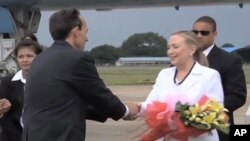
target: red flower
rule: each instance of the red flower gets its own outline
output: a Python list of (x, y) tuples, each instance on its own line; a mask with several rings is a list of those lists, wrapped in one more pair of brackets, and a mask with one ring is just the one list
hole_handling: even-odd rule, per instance
[[(169, 137), (174, 138), (181, 141), (187, 141), (189, 137), (197, 137), (202, 134), (206, 132), (209, 132), (216, 127), (219, 128), (219, 126), (211, 126), (211, 128), (200, 128), (196, 125), (200, 125), (203, 124), (192, 120), (190, 120), (186, 119), (186, 115), (183, 112), (192, 107), (191, 105), (178, 103), (177, 105), (182, 107), (180, 107), (176, 108), (177, 112), (173, 111), (173, 108), (165, 102), (156, 101), (151, 104), (148, 105), (146, 112), (146, 122), (150, 130), (150, 132), (146, 134), (141, 137), (140, 141), (154, 141), (163, 137)], [(207, 96), (203, 96), (197, 104), (200, 106), (205, 106), (211, 101)], [(218, 115), (224, 115), (224, 113), (219, 112)], [(227, 125), (227, 121), (224, 121), (225, 125)], [(226, 126), (225, 130), (226, 132), (228, 128)], [(192, 116), (196, 117), (196, 115), (191, 115), (192, 118)], [(201, 107), (195, 107), (199, 109)], [(187, 123), (185, 124), (184, 122), (188, 122), (188, 125)], [(217, 101), (212, 101), (215, 102)], [(210, 111), (213, 112), (215, 111)]]

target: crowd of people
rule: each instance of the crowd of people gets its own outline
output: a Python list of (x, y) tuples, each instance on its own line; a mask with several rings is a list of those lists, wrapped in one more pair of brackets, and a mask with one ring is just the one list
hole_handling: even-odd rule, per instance
[[(217, 34), (217, 29), (215, 20), (211, 17), (207, 16), (202, 16), (195, 21), (191, 30), (182, 31), (178, 31), (170, 35), (167, 46), (167, 54), (170, 58), (171, 62), (171, 67), (161, 70), (152, 89), (147, 98), (143, 102), (133, 101), (129, 101), (123, 102), (108, 88), (100, 77), (95, 66), (93, 58), (84, 52), (86, 42), (88, 41), (88, 24), (77, 9), (63, 9), (55, 12), (50, 18), (49, 23), (49, 31), (54, 41), (54, 43), (44, 52), (36, 37), (32, 34), (25, 36), (17, 45), (14, 51), (15, 57), (20, 69), (17, 73), (1, 78), (0, 89), (0, 141), (85, 141), (86, 119), (104, 122), (109, 118), (116, 120), (122, 119), (127, 120), (134, 120), (138, 118), (144, 118), (148, 105), (155, 101), (165, 101), (174, 95), (178, 95), (181, 97), (187, 97), (191, 103), (196, 103), (204, 95), (217, 100), (227, 108), (230, 124), (234, 124), (233, 112), (245, 104), (247, 94), (246, 83), (241, 61), (237, 55), (228, 53), (217, 47), (215, 41)], [(213, 129), (197, 137), (190, 137), (188, 141), (229, 141), (229, 136)], [(157, 141), (173, 141), (176, 139), (166, 136)]]

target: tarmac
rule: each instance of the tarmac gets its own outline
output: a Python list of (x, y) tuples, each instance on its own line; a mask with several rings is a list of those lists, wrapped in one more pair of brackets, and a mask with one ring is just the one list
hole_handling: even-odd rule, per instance
[[(87, 121), (86, 140), (87, 141), (138, 141), (139, 139), (147, 130), (144, 120), (139, 119), (134, 121), (125, 121), (123, 120), (115, 121), (111, 119), (108, 119), (105, 123), (101, 123), (93, 121)], [(153, 86), (149, 85), (144, 86), (140, 85), (137, 85), (139, 86), (115, 86), (109, 87), (114, 93), (116, 95), (123, 101), (144, 101), (146, 97), (149, 93)], [(235, 123), (238, 124), (245, 124), (247, 123), (246, 118), (246, 112), (249, 106), (250, 102), (250, 96), (248, 96), (245, 105), (240, 108), (234, 113)], [(250, 85), (247, 85), (248, 91), (249, 93), (250, 91)]]

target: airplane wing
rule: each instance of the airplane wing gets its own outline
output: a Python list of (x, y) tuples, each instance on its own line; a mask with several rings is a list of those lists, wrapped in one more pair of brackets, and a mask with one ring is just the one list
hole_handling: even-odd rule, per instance
[(12, 7), (27, 8), (25, 7), (34, 8), (38, 8), (42, 10), (53, 10), (70, 7), (73, 7), (81, 9), (110, 9), (125, 8), (129, 8), (150, 7), (164, 7), (169, 6), (167, 7), (174, 6), (191, 6), (212, 5), (219, 5), (232, 4), (249, 3), (250, 1), (250, 0), (1, 0), (0, 3), (0, 7)]

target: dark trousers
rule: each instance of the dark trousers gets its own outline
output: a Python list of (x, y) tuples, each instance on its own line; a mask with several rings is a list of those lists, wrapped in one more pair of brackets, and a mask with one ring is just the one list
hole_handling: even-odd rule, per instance
[(230, 141), (230, 134), (226, 134), (218, 130), (217, 129), (218, 132), (220, 141)]

